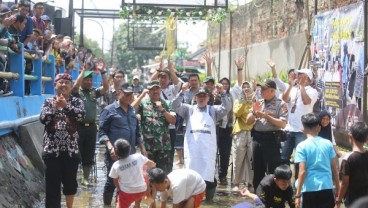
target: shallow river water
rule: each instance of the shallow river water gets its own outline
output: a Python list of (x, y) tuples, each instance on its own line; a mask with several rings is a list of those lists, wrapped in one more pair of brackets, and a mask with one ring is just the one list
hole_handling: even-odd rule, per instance
[[(96, 165), (93, 170), (93, 174), (91, 174), (90, 179), (93, 186), (87, 188), (80, 185), (80, 178), (82, 173), (79, 169), (78, 174), (78, 181), (79, 185), (77, 193), (74, 200), (74, 208), (90, 208), (109, 207), (111, 206), (104, 206), (102, 197), (103, 193), (103, 188), (105, 183), (106, 177), (106, 170), (104, 162), (104, 146), (97, 145), (96, 152)], [(232, 207), (238, 203), (246, 201), (250, 199), (242, 197), (237, 192), (231, 192), (231, 185), (223, 186), (219, 185), (216, 191), (216, 195), (212, 203), (207, 203), (203, 202), (201, 207), (206, 208)], [(36, 208), (40, 208), (44, 207), (44, 202), (40, 202), (39, 204), (35, 205)], [(62, 195), (62, 207), (66, 207), (65, 201)], [(144, 208), (148, 207), (142, 201), (141, 207)], [(174, 165), (174, 169), (181, 168), (180, 166)], [(230, 185), (230, 178), (227, 179)], [(230, 177), (230, 169), (229, 171), (228, 177)], [(114, 204), (110, 207), (115, 207), (115, 204)], [(156, 204), (159, 205), (159, 203)], [(171, 207), (171, 205), (168, 206)]]

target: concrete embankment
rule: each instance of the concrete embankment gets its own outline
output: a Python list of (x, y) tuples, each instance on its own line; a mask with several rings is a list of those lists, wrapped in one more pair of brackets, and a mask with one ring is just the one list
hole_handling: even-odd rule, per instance
[(40, 154), (42, 146), (42, 135), (43, 127), (38, 121), (19, 128), (19, 132), (14, 132), (0, 137), (0, 207), (8, 208), (19, 207), (32, 207), (37, 201), (41, 200), (41, 196), (44, 192), (43, 165)]

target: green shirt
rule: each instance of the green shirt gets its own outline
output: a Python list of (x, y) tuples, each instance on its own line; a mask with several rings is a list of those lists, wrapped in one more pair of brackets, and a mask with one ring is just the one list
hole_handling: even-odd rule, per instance
[(74, 96), (78, 97), (83, 100), (85, 111), (85, 117), (82, 123), (91, 123), (95, 122), (96, 118), (96, 112), (97, 98), (101, 97), (102, 96), (99, 88), (84, 89), (80, 87), (80, 88), (77, 95), (74, 94)]
[[(171, 150), (171, 145), (168, 125), (170, 124), (166, 120), (163, 113), (159, 112), (157, 107), (151, 100), (147, 99), (148, 100), (143, 100), (139, 106), (138, 110), (138, 114), (140, 114), (141, 118), (141, 130), (145, 147), (148, 150), (154, 151), (161, 150)], [(169, 107), (165, 101), (161, 99), (162, 106), (167, 112), (171, 111)]]

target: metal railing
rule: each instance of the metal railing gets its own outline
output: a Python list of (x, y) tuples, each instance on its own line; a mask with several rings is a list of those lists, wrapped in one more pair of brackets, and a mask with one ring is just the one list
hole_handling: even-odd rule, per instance
[[(48, 61), (44, 61), (40, 58), (33, 56), (24, 53), (24, 49), (21, 43), (22, 48), (22, 52), (18, 54), (19, 53), (8, 53), (9, 72), (0, 72), (0, 77), (3, 78), (8, 79), (10, 86), (10, 90), (13, 91), (13, 96), (25, 97), (25, 80), (30, 80), (30, 95), (54, 94), (54, 90), (53, 81), (55, 77), (55, 65), (54, 60), (55, 60), (53, 55), (49, 55)], [(33, 70), (31, 74), (25, 74), (25, 58), (32, 60)]]

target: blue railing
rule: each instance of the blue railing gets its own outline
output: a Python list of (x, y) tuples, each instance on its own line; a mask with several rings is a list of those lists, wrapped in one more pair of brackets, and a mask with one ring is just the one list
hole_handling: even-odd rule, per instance
[[(4, 97), (0, 97), (0, 107), (2, 108), (0, 112), (0, 136), (17, 129), (21, 125), (38, 120), (39, 115), (43, 101), (47, 98), (54, 95), (54, 88), (53, 81), (55, 77), (55, 71), (54, 56), (50, 55), (47, 62), (43, 63), (42, 58), (32, 60), (33, 66), (33, 71), (31, 75), (25, 75), (25, 69), (24, 50), (22, 45), (22, 54), (9, 53), (8, 58), (10, 72), (2, 72), (0, 76), (7, 78), (9, 82), (10, 89), (14, 93), (10, 96)], [(30, 95), (27, 96), (25, 92), (25, 80), (30, 80)]]
[[(97, 88), (101, 86), (102, 81), (102, 77), (100, 73), (96, 74), (97, 73), (93, 73), (93, 87)], [(75, 79), (76, 80), (79, 74), (79, 71), (80, 67), (78, 63), (76, 63), (74, 64), (75, 68), (74, 70), (73, 68), (70, 72), (71, 75), (74, 83)], [(61, 67), (60, 69), (59, 67), (59, 72), (62, 73), (66, 72), (65, 71), (65, 67)]]
[[(9, 66), (10, 72), (0, 72), (0, 76), (8, 79), (10, 85), (10, 89), (14, 93), (10, 96), (4, 97), (0, 97), (0, 122), (0, 136), (16, 130), (21, 125), (39, 120), (39, 114), (43, 103), (45, 99), (54, 95), (55, 93), (54, 85), (55, 71), (55, 59), (53, 55), (49, 55), (48, 61), (43, 62), (42, 58), (32, 60), (33, 66), (33, 71), (31, 75), (25, 74), (25, 59), (23, 45), (22, 46), (22, 54), (9, 53)], [(94, 74), (93, 77), (94, 85), (92, 86), (97, 87), (101, 86), (102, 78), (100, 74)], [(79, 74), (79, 66), (75, 66), (77, 67), (70, 72), (75, 82)], [(30, 80), (30, 95), (26, 95), (25, 88), (25, 80)], [(65, 72), (65, 66), (59, 66), (59, 73)]]

